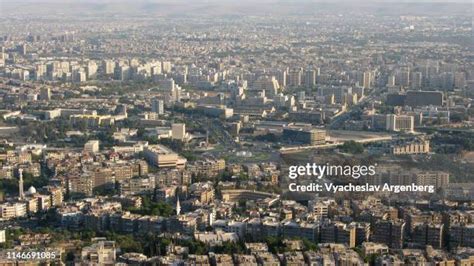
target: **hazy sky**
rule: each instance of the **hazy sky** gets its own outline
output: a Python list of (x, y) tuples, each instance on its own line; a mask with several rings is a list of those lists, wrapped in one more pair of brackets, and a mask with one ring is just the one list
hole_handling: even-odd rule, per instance
[[(391, 12), (403, 8), (405, 13), (413, 13), (420, 14), (426, 12), (436, 15), (445, 12), (452, 13), (453, 10), (468, 16), (471, 9), (463, 6), (469, 4), (474, 0), (0, 0), (0, 16), (6, 16), (19, 14), (44, 15), (53, 15), (58, 12), (73, 15), (81, 15), (85, 12), (89, 14), (136, 14), (145, 12), (166, 15), (193, 14), (207, 15), (238, 14), (250, 14), (277, 13), (281, 14), (286, 13), (305, 12), (319, 9), (318, 4), (323, 2), (325, 7), (330, 7), (334, 10), (350, 10), (360, 8), (364, 11)], [(410, 3), (418, 4), (418, 8), (411, 8)], [(450, 3), (459, 3), (463, 5), (451, 5)], [(432, 7), (429, 3), (433, 3)]]
[(134, 3), (138, 2), (147, 3), (194, 3), (192, 4), (201, 3), (240, 3), (244, 2), (249, 3), (269, 3), (296, 2), (341, 2), (381, 2), (379, 3), (388, 2), (396, 3), (425, 2), (427, 3), (432, 2), (459, 3), (472, 3), (472, 0), (0, 0), (0, 5), (3, 1), (3, 3), (17, 3), (21, 2), (26, 3), (76, 3), (80, 2), (87, 3)]

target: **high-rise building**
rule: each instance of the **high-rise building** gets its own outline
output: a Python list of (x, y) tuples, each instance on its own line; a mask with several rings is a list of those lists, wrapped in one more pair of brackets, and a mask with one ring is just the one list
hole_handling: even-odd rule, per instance
[(115, 62), (111, 60), (104, 60), (102, 63), (102, 68), (105, 75), (110, 75), (114, 74)]
[(87, 79), (87, 75), (85, 71), (80, 70), (78, 71), (74, 71), (73, 74), (73, 81), (75, 82), (82, 83), (80, 82), (85, 82)]
[(356, 239), (356, 229), (353, 225), (338, 222), (334, 223), (330, 223), (322, 225), (320, 234), (322, 243), (339, 243), (348, 245), (348, 247), (355, 247)]
[(131, 68), (135, 68), (139, 66), (140, 64), (139, 60), (136, 58), (132, 58), (128, 60), (128, 64)]
[(278, 94), (279, 85), (278, 82), (276, 78), (272, 76), (271, 77), (267, 76), (262, 76), (253, 82), (253, 89), (257, 90), (261, 90), (265, 91), (265, 95), (271, 96), (272, 97)]
[(60, 187), (46, 186), (46, 189), (51, 197), (51, 205), (54, 206), (61, 206), (63, 201), (63, 194), (62, 187)]
[(356, 241), (356, 229), (353, 225), (349, 224), (337, 224), (336, 228), (337, 242), (335, 243), (341, 243), (345, 244), (350, 248), (351, 248), (355, 247)]
[(0, 243), (5, 243), (6, 241), (6, 236), (5, 232), (7, 231), (3, 230), (0, 230)]
[(405, 87), (408, 87), (410, 83), (410, 71), (408, 70), (402, 70), (397, 73), (396, 84), (397, 85)]
[(161, 62), (156, 62), (152, 64), (151, 69), (151, 75), (154, 76), (161, 74), (162, 74), (162, 66)]
[(362, 87), (356, 87), (352, 89), (352, 93), (356, 95), (359, 100), (363, 98), (365, 95), (365, 89)]
[(44, 101), (49, 101), (51, 98), (51, 89), (48, 87), (42, 87), (40, 90), (40, 99)]
[(405, 100), (405, 105), (412, 106), (410, 107), (423, 106), (431, 105), (436, 106), (442, 106), (443, 104), (443, 93), (439, 91), (407, 91), (406, 97)]
[(278, 82), (280, 86), (285, 87), (286, 87), (287, 83), (287, 71), (285, 70), (279, 70), (281, 71), (277, 71), (276, 77)]
[(291, 69), (288, 75), (288, 85), (291, 87), (297, 87), (301, 86), (302, 72), (301, 68)]
[(401, 220), (383, 220), (375, 223), (373, 233), (371, 237), (373, 242), (387, 244), (390, 248), (399, 249), (403, 247), (404, 236), (405, 228), (405, 223)]
[(93, 176), (93, 187), (95, 188), (99, 187), (108, 188), (113, 188), (116, 180), (115, 178), (114, 171), (110, 168), (96, 168), (98, 169), (94, 169), (92, 176)]
[(444, 242), (443, 235), (444, 237), (444, 225), (442, 224), (423, 223), (419, 223), (414, 225), (413, 229), (412, 238), (413, 242), (421, 246), (431, 245), (434, 248), (439, 249), (443, 248)]
[(439, 77), (440, 85), (443, 90), (452, 90), (454, 86), (454, 81), (455, 78), (453, 73), (451, 72), (444, 72), (439, 75)]
[(426, 228), (427, 232), (427, 237), (425, 246), (426, 245), (431, 245), (434, 249), (439, 249), (443, 248), (444, 244), (444, 224), (435, 224), (431, 223), (433, 224), (427, 224)]
[(37, 80), (42, 80), (45, 76), (47, 73), (47, 69), (46, 65), (42, 64), (38, 64), (40, 65), (36, 65), (34, 73), (34, 79)]
[(180, 101), (181, 97), (181, 88), (179, 86), (175, 86), (171, 92), (168, 97), (171, 102), (175, 102)]
[(122, 195), (133, 195), (151, 191), (153, 191), (155, 187), (155, 179), (152, 177), (131, 178), (123, 179), (119, 181), (117, 181), (117, 177), (115, 178), (116, 182), (119, 182), (119, 187), (121, 196)]
[(313, 129), (295, 128), (285, 128), (283, 131), (283, 139), (288, 140), (294, 142), (312, 145), (320, 145), (325, 144), (326, 136), (326, 131), (322, 130)]
[(231, 123), (230, 127), (230, 131), (231, 135), (236, 136), (238, 136), (239, 135), (242, 123), (239, 121), (237, 122)]
[(422, 85), (422, 72), (412, 72), (411, 75), (410, 83), (410, 87), (413, 89), (420, 89)]
[(128, 80), (130, 77), (130, 72), (131, 74), (130, 67), (129, 67), (125, 65), (121, 65), (123, 66), (116, 66), (114, 69), (114, 78), (115, 80), (119, 80), (123, 81), (124, 80)]
[(313, 69), (308, 69), (305, 71), (304, 82), (305, 87), (310, 88), (314, 87), (316, 84), (316, 71)]
[(0, 60), (4, 60), (5, 58), (5, 49), (2, 45), (2, 47), (0, 47)]
[(159, 82), (159, 88), (165, 91), (172, 91), (176, 88), (174, 80), (171, 77), (170, 79), (166, 79)]
[(87, 79), (95, 79), (97, 77), (97, 73), (98, 67), (95, 61), (92, 60), (88, 62), (86, 66), (85, 71)]
[(164, 101), (160, 99), (156, 98), (154, 98), (151, 103), (152, 112), (153, 112), (159, 115), (163, 115), (164, 113)]
[(459, 88), (464, 88), (466, 85), (466, 74), (463, 72), (456, 72), (454, 75), (454, 87)]
[(18, 53), (22, 55), (26, 55), (27, 51), (27, 45), (25, 44), (21, 44), (17, 46)]
[(449, 232), (448, 236), (449, 240), (449, 247), (451, 248), (464, 247), (469, 247), (474, 248), (474, 224), (465, 224), (458, 223), (451, 225), (449, 228)]
[(389, 114), (385, 117), (387, 118), (386, 125), (386, 130), (392, 131), (413, 132), (414, 130), (414, 118), (413, 116), (405, 115), (401, 115)]
[(78, 175), (72, 175), (67, 177), (67, 189), (69, 192), (83, 194), (87, 196), (91, 196), (92, 195), (93, 185), (93, 180), (91, 175), (86, 175), (82, 176)]
[(304, 102), (306, 98), (306, 94), (305, 91), (300, 91), (298, 92), (297, 93), (297, 97), (298, 101), (303, 102)]
[(369, 71), (367, 71), (363, 73), (363, 82), (362, 86), (364, 89), (368, 89), (371, 88), (372, 78), (372, 73)]
[(393, 75), (389, 76), (388, 79), (387, 86), (390, 87), (394, 87), (396, 84), (396, 77)]
[(6, 202), (0, 204), (0, 217), (5, 219), (9, 219), (14, 218), (23, 217), (27, 215), (27, 204), (24, 202)]
[(359, 245), (365, 242), (369, 241), (370, 235), (370, 225), (369, 223), (361, 222), (359, 223), (354, 223), (354, 225), (356, 229), (356, 245)]
[(171, 72), (171, 67), (172, 69), (171, 62), (167, 61), (163, 61), (161, 65), (163, 66), (161, 68), (162, 72), (167, 73)]
[(174, 123), (176, 124), (172, 124), (172, 138), (178, 140), (184, 140), (186, 136), (185, 124), (183, 123)]
[(421, 172), (416, 174), (416, 178), (415, 178), (417, 186), (418, 185), (431, 185), (435, 187), (436, 188), (446, 188), (449, 184), (449, 173), (445, 172), (435, 171), (424, 171), (426, 172)]

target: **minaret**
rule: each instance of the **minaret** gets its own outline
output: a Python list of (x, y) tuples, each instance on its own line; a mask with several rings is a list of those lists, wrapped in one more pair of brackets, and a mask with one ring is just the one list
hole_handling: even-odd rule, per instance
[(179, 215), (180, 215), (181, 208), (180, 203), (179, 197), (178, 197), (176, 205), (176, 214)]
[(18, 182), (19, 188), (19, 196), (20, 200), (23, 200), (24, 198), (24, 192), (23, 175), (23, 169), (20, 168), (18, 171), (19, 171), (19, 184)]

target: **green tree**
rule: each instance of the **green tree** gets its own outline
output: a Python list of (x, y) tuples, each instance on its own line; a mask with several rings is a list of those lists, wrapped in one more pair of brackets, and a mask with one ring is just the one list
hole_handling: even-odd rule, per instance
[(351, 140), (352, 141), (348, 141), (344, 142), (344, 144), (340, 146), (341, 150), (347, 153), (355, 154), (359, 154), (364, 152), (364, 148), (362, 144)]

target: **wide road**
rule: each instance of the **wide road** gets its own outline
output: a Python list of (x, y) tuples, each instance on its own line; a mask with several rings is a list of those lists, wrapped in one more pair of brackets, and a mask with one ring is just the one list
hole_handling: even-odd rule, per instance
[(338, 116), (333, 119), (332, 120), (327, 127), (330, 129), (339, 129), (343, 126), (345, 121), (346, 121), (356, 112), (361, 110), (361, 106), (366, 103), (374, 100), (374, 97), (375, 89), (370, 92), (370, 94), (362, 98), (356, 105), (352, 106), (349, 110)]

